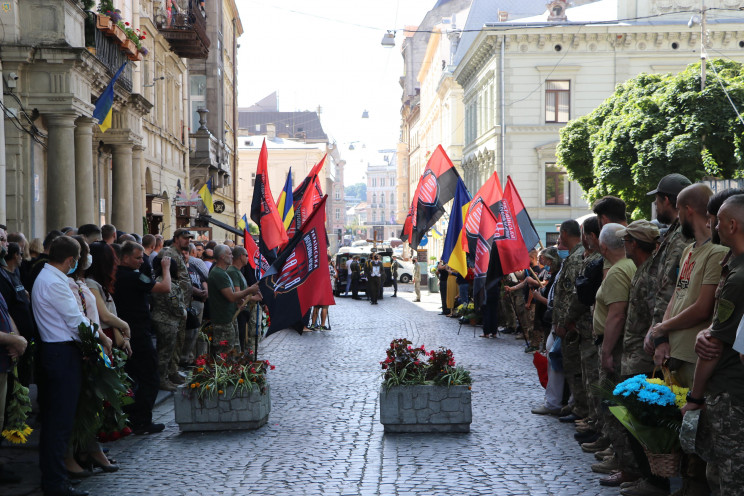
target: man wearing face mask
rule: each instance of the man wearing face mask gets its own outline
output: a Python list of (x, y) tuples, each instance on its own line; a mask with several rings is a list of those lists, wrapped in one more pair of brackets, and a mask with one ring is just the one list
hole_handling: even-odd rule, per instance
[[(32, 295), (32, 306), (41, 339), (40, 358), (41, 377), (39, 387), (41, 427), (40, 452), (41, 484), (44, 494), (87, 495), (87, 491), (80, 491), (71, 487), (63, 460), (65, 456), (75, 417), (81, 384), (82, 355), (75, 342), (79, 340), (78, 326), (82, 323), (90, 325), (90, 321), (81, 312), (74, 296), (69, 287), (67, 274), (71, 274), (77, 269), (80, 250), (78, 242), (70, 237), (60, 236), (51, 243), (48, 262), (41, 271), (34, 284)], [(107, 353), (111, 353), (111, 340), (101, 333), (97, 336), (106, 349)]]

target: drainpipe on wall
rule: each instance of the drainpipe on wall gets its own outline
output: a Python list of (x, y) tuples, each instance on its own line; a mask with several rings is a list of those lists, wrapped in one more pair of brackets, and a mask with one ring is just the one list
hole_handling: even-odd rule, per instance
[(500, 177), (502, 184), (505, 182), (505, 150), (506, 140), (505, 117), (506, 112), (505, 111), (506, 100), (505, 93), (505, 35), (502, 35), (501, 45), (500, 70), (500, 99), (501, 115), (500, 136), (501, 140), (500, 161), (501, 168)]
[[(5, 139), (5, 135), (4, 124), (5, 118), (4, 114), (0, 120), (0, 201), (0, 223), (7, 225), (7, 216), (6, 199), (7, 195), (6, 184), (6, 162)], [(3, 89), (4, 82), (4, 77), (1, 64), (0, 66), (0, 89)], [(4, 100), (2, 92), (0, 90), (0, 104), (3, 104), (4, 109)]]

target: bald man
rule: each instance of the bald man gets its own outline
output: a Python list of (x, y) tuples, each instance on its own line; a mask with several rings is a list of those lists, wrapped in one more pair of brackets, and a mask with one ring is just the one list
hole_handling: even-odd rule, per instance
[(710, 325), (713, 313), (715, 290), (720, 279), (721, 269), (720, 262), (728, 251), (725, 247), (712, 243), (710, 231), (707, 225), (707, 203), (713, 192), (705, 184), (693, 184), (683, 189), (678, 196), (677, 202), (678, 212), (682, 233), (695, 240), (683, 250), (681, 264), (675, 289), (662, 321), (653, 327), (653, 337), (655, 345), (654, 360), (656, 365), (660, 365), (671, 356), (675, 377), (683, 387), (691, 387), (697, 356), (694, 351), (695, 339), (698, 332)]
[(717, 467), (717, 481), (712, 476), (708, 481), (713, 492), (719, 494), (744, 494), (744, 452), (741, 448), (744, 443), (744, 409), (741, 404), (741, 399), (744, 395), (744, 367), (733, 345), (744, 314), (744, 300), (741, 296), (744, 292), (744, 195), (735, 195), (725, 201), (718, 212), (717, 228), (722, 244), (732, 250), (723, 268), (717, 292), (717, 298), (712, 325), (698, 334), (695, 348), (699, 357), (697, 361), (692, 388), (682, 412), (704, 408), (700, 415), (696, 447), (696, 452), (703, 454), (709, 462), (708, 473), (714, 475)]

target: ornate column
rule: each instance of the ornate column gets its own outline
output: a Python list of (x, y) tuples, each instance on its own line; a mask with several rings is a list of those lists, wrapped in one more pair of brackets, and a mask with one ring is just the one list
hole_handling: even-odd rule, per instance
[(90, 223), (98, 224), (96, 213), (96, 202), (94, 185), (95, 177), (95, 170), (93, 166), (93, 159), (92, 140), (94, 119), (87, 117), (80, 117), (75, 122), (76, 126), (74, 131), (75, 153), (75, 191), (77, 226)]
[(134, 232), (133, 213), (132, 162), (132, 144), (113, 144), (112, 173), (112, 194), (111, 217), (112, 223), (119, 230), (129, 233)]
[(50, 114), (45, 116), (48, 127), (47, 183), (46, 230), (59, 229), (65, 226), (77, 226), (75, 193), (76, 195), (75, 140), (75, 114)]
[(132, 177), (133, 199), (133, 232), (142, 233), (143, 229), (144, 201), (142, 179), (142, 157), (144, 148), (138, 144), (133, 147), (132, 166)]

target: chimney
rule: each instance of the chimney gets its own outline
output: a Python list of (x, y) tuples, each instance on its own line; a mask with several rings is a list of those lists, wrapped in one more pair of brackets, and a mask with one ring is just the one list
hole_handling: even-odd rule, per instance
[(267, 137), (268, 139), (273, 141), (276, 137), (276, 128), (275, 124), (271, 123), (273, 124), (267, 124), (266, 127)]
[(499, 22), (506, 22), (508, 19), (508, 12), (499, 10), (498, 13)]

